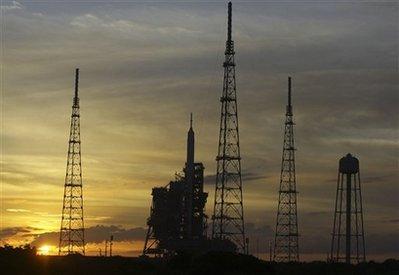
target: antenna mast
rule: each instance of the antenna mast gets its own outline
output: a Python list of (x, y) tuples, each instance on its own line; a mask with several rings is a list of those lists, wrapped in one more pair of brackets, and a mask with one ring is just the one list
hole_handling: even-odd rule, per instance
[(295, 171), (295, 156), (294, 135), (294, 127), (291, 99), (291, 76), (288, 79), (288, 103), (286, 107), (286, 114), (284, 140), (282, 160), (280, 180), (280, 184), (277, 216), (274, 247), (274, 260), (286, 262), (299, 261), (298, 240), (297, 206), (296, 176)]
[(82, 180), (81, 157), (80, 123), (80, 113), (78, 92), (79, 74), (79, 70), (77, 67), (75, 74), (75, 91), (73, 101), (68, 149), (67, 164), (64, 190), (62, 214), (59, 244), (59, 255), (71, 254), (78, 253), (85, 254), (84, 223), (83, 216), (83, 199)]
[(234, 43), (231, 36), (232, 30), (232, 5), (230, 1), (228, 4), (228, 29), (225, 54), (225, 60), (223, 64), (224, 70), (223, 91), (220, 99), (221, 103), (221, 111), (218, 154), (216, 158), (217, 166), (215, 191), (214, 212), (212, 218), (212, 239), (227, 239), (233, 242), (241, 253), (247, 253), (244, 225), (243, 203), (241, 169), (241, 164), (237, 108), (236, 85), (234, 53)]

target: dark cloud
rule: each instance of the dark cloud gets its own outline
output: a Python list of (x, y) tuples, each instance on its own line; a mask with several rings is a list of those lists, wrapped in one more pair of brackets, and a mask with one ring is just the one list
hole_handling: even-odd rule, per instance
[[(366, 249), (368, 254), (388, 254), (397, 255), (399, 252), (399, 233), (390, 233), (386, 234), (378, 233), (367, 234), (366, 230), (365, 235)], [(251, 253), (256, 254), (257, 252), (262, 253), (269, 253), (269, 244), (274, 242), (274, 230), (269, 225), (257, 226), (248, 222), (245, 226), (246, 234), (250, 241), (249, 245)], [(305, 235), (301, 234), (299, 241), (300, 252), (306, 254), (315, 254), (326, 255), (329, 251), (331, 243), (330, 230), (324, 234), (323, 230), (320, 232), (315, 232)], [(313, 214), (314, 224), (318, 224), (318, 219)]]
[(386, 253), (391, 253), (395, 255), (399, 255), (399, 233), (395, 232), (396, 233), (390, 233), (382, 235), (383, 234), (371, 234), (367, 236), (366, 237), (366, 244), (367, 252), (371, 254)]
[[(89, 227), (85, 229), (85, 239), (86, 243), (99, 243), (103, 242), (113, 235), (115, 241), (135, 241), (139, 240), (142, 241), (145, 239), (146, 229), (139, 227), (127, 229), (122, 228), (118, 226), (113, 225), (109, 226), (97, 225), (98, 226)], [(58, 246), (59, 242), (59, 232), (47, 232), (42, 234), (36, 235), (32, 245), (39, 246), (45, 244)]]
[[(23, 199), (29, 193), (29, 202), (59, 209), (60, 191), (42, 192), (63, 182), (74, 66), (81, 66), (82, 143), (85, 186), (90, 198), (85, 204), (93, 216), (108, 216), (107, 227), (91, 227), (92, 243), (106, 238), (114, 229), (121, 239), (143, 234), (142, 229), (124, 229), (111, 224), (144, 224), (150, 204), (151, 187), (165, 185), (183, 165), (188, 114), (193, 110), (196, 136), (196, 159), (204, 163), (206, 170), (205, 185), (210, 190), (208, 202), (212, 202), (220, 107), (219, 97), (222, 85), (222, 68), (225, 33), (225, 3), (218, 1), (202, 1), (186, 3), (104, 3), (63, 3), (51, 2), (40, 3), (6, 4), (4, 20), (4, 129), (0, 136), (4, 144), (5, 193)], [(323, 3), (292, 1), (288, 3), (242, 1), (234, 4), (233, 26), (236, 51), (241, 147), (246, 217), (250, 217), (248, 231), (251, 236), (251, 249), (255, 248), (254, 238), (259, 238), (262, 251), (267, 251), (271, 222), (268, 227), (257, 214), (273, 212), (279, 181), (287, 75), (292, 76), (298, 182), (301, 244), (303, 251), (323, 253), (328, 245), (338, 159), (349, 151), (360, 158), (363, 183), (364, 208), (370, 218), (364, 226), (389, 231), (395, 231), (382, 225), (381, 220), (392, 220), (397, 216), (398, 178), (398, 126), (399, 82), (397, 77), (398, 31), (398, 4), (385, 2), (366, 3), (334, 1)], [(37, 236), (37, 242), (48, 239), (57, 244), (57, 232)], [(389, 238), (379, 240), (390, 245)], [(212, 209), (212, 203), (208, 203), (207, 210)], [(5, 235), (18, 231), (10, 229)]]
[[(399, 247), (398, 234), (393, 233), (384, 235), (385, 234), (375, 234), (367, 235), (366, 231), (365, 241), (366, 247), (366, 255), (369, 254), (370, 255), (383, 254), (398, 255), (399, 251)], [(329, 252), (331, 244), (331, 238), (327, 235), (320, 235), (316, 234), (312, 236), (304, 236), (300, 238), (300, 249), (302, 253), (320, 254), (325, 255)]]
[(27, 227), (5, 227), (7, 228), (2, 228), (0, 232), (0, 238), (6, 238), (14, 236), (21, 233), (29, 233), (35, 228)]
[(312, 212), (308, 212), (304, 214), (309, 215), (313, 217), (316, 216), (330, 214), (329, 212), (323, 211), (316, 211)]
[[(264, 180), (266, 177), (267, 176), (255, 173), (242, 173), (242, 181), (249, 182), (260, 180)], [(208, 175), (204, 176), (204, 184), (207, 185), (215, 185), (216, 178), (216, 174), (210, 174), (212, 175)]]
[(36, 235), (33, 235), (34, 239), (31, 244), (32, 245), (38, 247), (39, 247), (42, 245), (49, 245), (58, 246), (59, 242), (59, 232), (48, 232), (40, 234)]
[(367, 177), (361, 178), (361, 182), (364, 184), (369, 183), (380, 184), (390, 180), (391, 178), (395, 178), (397, 176), (393, 174), (386, 174), (384, 175), (369, 176)]

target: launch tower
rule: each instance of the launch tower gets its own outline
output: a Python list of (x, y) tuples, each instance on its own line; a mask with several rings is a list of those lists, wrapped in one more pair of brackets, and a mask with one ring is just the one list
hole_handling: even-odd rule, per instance
[(150, 216), (147, 221), (148, 230), (143, 251), (143, 255), (152, 255), (159, 256), (170, 255), (177, 251), (199, 249), (203, 246), (206, 239), (206, 217), (204, 210), (208, 194), (203, 191), (203, 178), (204, 168), (203, 163), (194, 163), (194, 151), (195, 141), (194, 132), (192, 126), (192, 115), (190, 118), (190, 127), (187, 136), (187, 156), (185, 166), (182, 174), (177, 174), (176, 179), (164, 187), (153, 188), (152, 193), (152, 203), (150, 211)]

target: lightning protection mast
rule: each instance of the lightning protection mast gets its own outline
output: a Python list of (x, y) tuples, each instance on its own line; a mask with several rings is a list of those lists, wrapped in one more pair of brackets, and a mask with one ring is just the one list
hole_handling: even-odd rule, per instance
[(294, 135), (294, 128), (293, 115), (291, 101), (291, 76), (288, 79), (288, 103), (286, 110), (285, 128), (283, 149), (281, 169), (279, 195), (276, 226), (275, 232), (274, 255), (274, 261), (284, 262), (299, 261), (298, 240), (297, 204), (296, 178), (295, 169), (295, 156)]
[(76, 69), (75, 80), (75, 91), (73, 101), (68, 149), (66, 174), (64, 188), (62, 215), (60, 232), (59, 247), (59, 255), (73, 254), (76, 253), (85, 254), (84, 222), (83, 215), (83, 200), (81, 158), (80, 122), (80, 113), (78, 92), (79, 74), (79, 69)]
[(228, 28), (225, 55), (225, 60), (223, 64), (224, 70), (223, 91), (220, 99), (221, 103), (221, 111), (220, 126), (217, 161), (217, 167), (215, 191), (214, 212), (212, 218), (212, 237), (215, 239), (227, 239), (231, 241), (236, 245), (239, 252), (243, 253), (247, 253), (244, 225), (243, 203), (240, 150), (237, 109), (236, 85), (234, 53), (234, 43), (232, 39), (232, 5), (230, 1), (228, 4)]

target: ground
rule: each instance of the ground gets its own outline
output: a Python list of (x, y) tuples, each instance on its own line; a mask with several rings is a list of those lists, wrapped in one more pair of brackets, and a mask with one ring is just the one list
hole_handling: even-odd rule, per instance
[(303, 274), (307, 275), (318, 274), (328, 275), (333, 274), (376, 275), (399, 274), (399, 261), (391, 259), (381, 263), (369, 262), (357, 265), (335, 264), (322, 262), (300, 263), (271, 263), (260, 260), (252, 256), (213, 252), (201, 255), (189, 255), (183, 253), (166, 261), (162, 260), (141, 257), (137, 258), (123, 257), (86, 257), (79, 255), (72, 255), (63, 257), (55, 256), (38, 256), (35, 249), (27, 247), (20, 248), (2, 247), (0, 251), (0, 274), (26, 274), (30, 275), (41, 274), (54, 274), (58, 275), (69, 274), (137, 274), (141, 275), (152, 274), (172, 275), (187, 274), (199, 274), (203, 275), (220, 274), (274, 274), (278, 275), (293, 274)]

